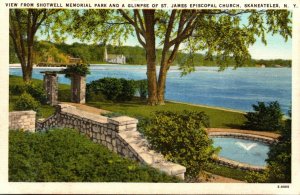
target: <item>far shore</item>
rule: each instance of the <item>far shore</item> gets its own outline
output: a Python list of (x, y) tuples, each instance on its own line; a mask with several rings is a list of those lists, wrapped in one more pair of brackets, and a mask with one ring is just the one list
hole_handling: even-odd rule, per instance
[[(96, 63), (98, 64), (94, 63), (89, 64), (93, 66), (106, 66), (115, 65), (113, 66), (117, 65), (121, 66), (125, 65), (134, 66), (145, 66), (147, 65), (135, 64), (112, 64)], [(274, 67), (276, 66), (264, 67), (248, 66), (244, 66), (242, 67), (238, 67), (241, 68), (262, 68), (260, 69), (269, 68), (292, 68), (287, 66)], [(13, 64), (9, 64), (9, 67), (12, 68), (21, 68), (21, 64), (19, 63), (15, 63)], [(56, 66), (51, 67), (47, 66), (45, 67), (33, 65), (33, 68), (62, 68), (64, 67)], [(219, 67), (217, 66), (194, 66), (197, 67)], [(177, 65), (171, 65), (174, 67)], [(229, 66), (227, 67), (232, 67), (233, 69), (233, 66)]]

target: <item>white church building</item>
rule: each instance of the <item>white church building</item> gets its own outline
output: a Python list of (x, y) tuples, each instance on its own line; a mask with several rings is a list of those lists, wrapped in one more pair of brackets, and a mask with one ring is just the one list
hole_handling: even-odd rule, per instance
[(105, 46), (104, 55), (104, 61), (109, 63), (118, 64), (126, 64), (126, 57), (123, 55), (111, 54), (107, 54), (107, 50)]

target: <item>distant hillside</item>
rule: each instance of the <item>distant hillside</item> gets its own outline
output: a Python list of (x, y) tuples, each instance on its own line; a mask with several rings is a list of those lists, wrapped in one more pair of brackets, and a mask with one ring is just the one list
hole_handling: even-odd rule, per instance
[[(73, 43), (72, 45), (64, 44), (60, 44), (43, 41), (39, 41), (41, 42), (36, 42), (34, 50), (34, 63), (44, 62), (50, 59), (56, 62), (66, 62), (67, 56), (71, 56), (77, 58), (81, 58), (84, 62), (94, 64), (99, 64), (104, 63), (104, 45), (99, 45), (91, 44), (91, 45), (80, 43)], [(121, 46), (115, 47), (111, 45), (107, 45), (107, 52), (110, 54), (123, 54), (126, 58), (126, 64), (133, 64), (142, 65), (146, 64), (146, 56), (145, 51), (142, 47), (136, 46)], [(291, 60), (273, 59), (275, 60), (256, 60), (252, 59), (245, 64), (245, 66), (257, 66), (274, 67), (276, 66), (291, 67)], [(194, 56), (194, 64), (197, 66), (215, 66), (218, 64), (214, 61), (206, 60), (204, 55), (196, 53)], [(183, 53), (178, 53), (173, 65), (183, 64), (188, 58), (189, 54)], [(9, 57), (10, 63), (19, 63), (14, 50), (10, 40), (10, 55)], [(157, 64), (159, 64), (161, 56), (160, 55), (161, 52), (157, 52)], [(230, 59), (228, 64), (235, 65), (234, 60)]]

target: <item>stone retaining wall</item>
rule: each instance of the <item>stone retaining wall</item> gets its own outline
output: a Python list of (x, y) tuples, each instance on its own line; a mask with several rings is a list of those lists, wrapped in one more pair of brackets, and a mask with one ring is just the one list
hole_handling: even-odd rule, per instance
[[(265, 137), (257, 135), (244, 134), (240, 133), (236, 133), (220, 132), (213, 132), (209, 133), (210, 138), (211, 137), (230, 137), (248, 140), (258, 141), (266, 144), (269, 145), (277, 141), (276, 140), (268, 137)], [(215, 156), (214, 155), (213, 160), (219, 164), (233, 168), (238, 168), (244, 170), (248, 170), (261, 172), (267, 168), (263, 166), (256, 166), (248, 164), (235, 161), (217, 156)]]
[(36, 126), (36, 112), (31, 110), (32, 111), (19, 111), (9, 112), (9, 129), (14, 130), (18, 129), (22, 129), (28, 131), (35, 132)]
[(93, 114), (77, 109), (73, 106), (65, 104), (60, 104), (57, 108), (56, 113), (42, 122), (37, 122), (37, 130), (42, 131), (54, 127), (63, 127), (76, 129), (81, 133), (87, 135), (93, 142), (101, 144), (105, 146), (109, 149), (121, 155), (146, 164), (165, 172), (170, 175), (174, 175), (183, 179), (186, 168), (178, 164), (170, 162), (164, 160), (163, 156), (149, 149), (147, 140), (143, 138), (137, 130), (137, 125), (138, 121), (137, 119), (125, 116), (109, 118), (104, 116)]

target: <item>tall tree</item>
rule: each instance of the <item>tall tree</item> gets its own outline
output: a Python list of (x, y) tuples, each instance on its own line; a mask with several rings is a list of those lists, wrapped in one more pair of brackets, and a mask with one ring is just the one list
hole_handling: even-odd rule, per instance
[(30, 81), (32, 77), (33, 59), (33, 51), (35, 36), (37, 31), (46, 20), (47, 19), (60, 11), (55, 9), (50, 10), (42, 9), (11, 9), (9, 15), (10, 22), (9, 25), (9, 34), (13, 43), (15, 51), (19, 60), (21, 64), (22, 69), (23, 79), (26, 82)]
[[(174, 61), (180, 49), (188, 51), (191, 55), (180, 66), (184, 75), (194, 70), (193, 53), (200, 51), (206, 51), (206, 57), (210, 59), (214, 58), (223, 70), (232, 58), (236, 61), (236, 66), (241, 66), (247, 60), (251, 58), (248, 50), (249, 46), (256, 42), (257, 37), (261, 38), (262, 42), (266, 44), (266, 33), (278, 33), (283, 36), (286, 40), (291, 36), (291, 13), (286, 10), (190, 10), (148, 10), (124, 10), (120, 9), (115, 12), (111, 10), (105, 12), (105, 18), (103, 15), (104, 11), (101, 11), (100, 16), (97, 16), (97, 10), (90, 10), (83, 12), (78, 12), (77, 16), (74, 21), (77, 33), (83, 40), (85, 37), (96, 40), (119, 40), (123, 36), (128, 37), (128, 34), (135, 32), (138, 41), (144, 48), (146, 52), (149, 105), (164, 104), (167, 73), (170, 67)], [(160, 67), (158, 77), (156, 72), (157, 58), (157, 48), (161, 48), (161, 59), (159, 63)], [(248, 18), (247, 22), (242, 21), (241, 16)]]

